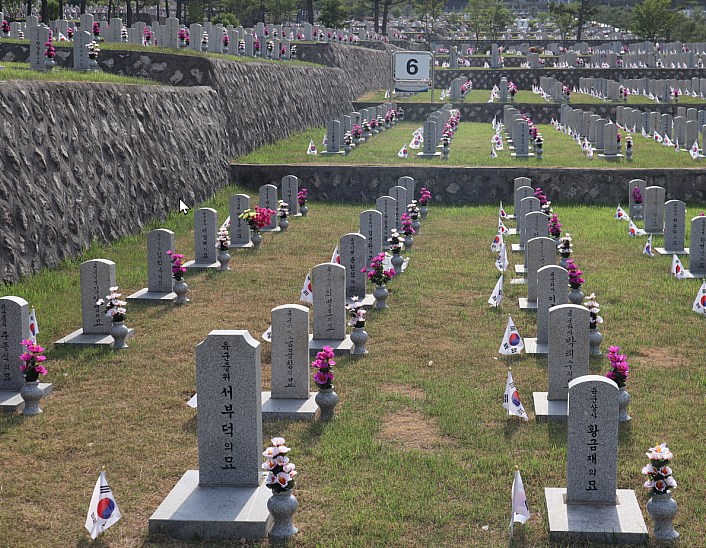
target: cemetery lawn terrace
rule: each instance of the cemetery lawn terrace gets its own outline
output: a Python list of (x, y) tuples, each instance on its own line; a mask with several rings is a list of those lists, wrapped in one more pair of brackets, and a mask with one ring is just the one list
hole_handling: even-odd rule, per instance
[[(262, 147), (245, 156), (235, 159), (238, 164), (328, 164), (456, 166), (489, 167), (561, 167), (601, 169), (624, 168), (704, 168), (701, 163), (692, 159), (687, 151), (676, 152), (671, 148), (642, 137), (638, 134), (633, 136), (634, 146), (633, 161), (628, 162), (624, 157), (616, 161), (606, 161), (595, 154), (593, 159), (588, 159), (579, 146), (571, 137), (555, 130), (550, 124), (539, 124), (538, 127), (544, 138), (544, 159), (512, 157), (506, 142), (504, 150), (497, 153), (498, 157), (494, 159), (490, 157), (491, 141), (494, 131), (489, 119), (487, 123), (461, 122), (451, 144), (449, 160), (417, 158), (416, 153), (422, 151), (423, 145), (417, 151), (409, 147), (414, 130), (422, 126), (423, 122), (401, 122), (391, 129), (372, 137), (370, 141), (355, 147), (347, 157), (343, 155), (307, 155), (306, 151), (311, 139), (319, 151), (325, 150), (322, 141), (326, 131), (324, 127), (310, 129), (294, 135), (286, 140)], [(407, 143), (409, 156), (405, 159), (398, 157), (397, 153)]]
[[(566, 487), (566, 425), (534, 422), (531, 392), (547, 390), (547, 358), (521, 356), (508, 363), (497, 354), (509, 313), (524, 337), (535, 336), (535, 316), (518, 309), (517, 298), (526, 294), (526, 286), (511, 286), (507, 275), (503, 309), (491, 309), (486, 302), (498, 277), (489, 247), (497, 225), (497, 207), (446, 207), (433, 203), (415, 243), (407, 273), (389, 283), (388, 311), (368, 313), (369, 356), (361, 360), (337, 359), (335, 388), (342, 400), (332, 423), (264, 423), (263, 441), (284, 435), (299, 473), (294, 493), (299, 501), (297, 546), (507, 546), (511, 487), (515, 464), (521, 468), (532, 518), (525, 526), (517, 526), (512, 546), (549, 546), (543, 487)], [(54, 393), (43, 401), (44, 414), (33, 418), (0, 414), (0, 527), (4, 546), (92, 546), (83, 525), (95, 482), (102, 465), (124, 518), (101, 536), (99, 542), (115, 546), (188, 545), (147, 536), (147, 520), (187, 469), (198, 469), (196, 411), (185, 405), (195, 391), (195, 347), (212, 329), (247, 329), (257, 339), (268, 328), (272, 307), (296, 302), (307, 270), (328, 260), (340, 236), (358, 230), (359, 213), (374, 204), (319, 203), (310, 188), (309, 217), (292, 219), (287, 233), (265, 235), (261, 251), (232, 251), (231, 273), (187, 273), (191, 302), (185, 307), (129, 305), (126, 323), (137, 332), (125, 351), (52, 347), (52, 342), (81, 326), (78, 263), (100, 257), (116, 262), (118, 286), (125, 296), (146, 285), (146, 231), (159, 227), (175, 230), (178, 250), (193, 258), (193, 212), (148, 225), (143, 233), (110, 245), (94, 244), (81, 258), (0, 289), (0, 294), (21, 296), (36, 308), (40, 327), (39, 342), (48, 348), (48, 382), (54, 382)], [(665, 440), (674, 454), (675, 497), (680, 507), (675, 522), (684, 546), (700, 546), (706, 533), (703, 408), (706, 387), (704, 318), (690, 311), (699, 282), (669, 277), (670, 257), (645, 258), (641, 253), (644, 240), (628, 238), (626, 223), (613, 220), (614, 208), (554, 204), (554, 210), (574, 240), (574, 257), (586, 277), (585, 293), (595, 292), (602, 306), (604, 346), (619, 345), (630, 360), (631, 423), (620, 428), (618, 487), (634, 489), (646, 519), (647, 489), (642, 488), (646, 449)], [(508, 416), (501, 405), (509, 363), (531, 422)], [(202, 205), (219, 210), (219, 223), (225, 219), (229, 196), (245, 190), (230, 186)], [(269, 386), (270, 344), (262, 342), (263, 390)], [(607, 359), (593, 358), (590, 373), (606, 374)], [(688, 204), (688, 218), (704, 209), (705, 204)]]
[(41, 81), (61, 81), (84, 82), (94, 82), (118, 84), (149, 85), (162, 85), (161, 83), (151, 80), (141, 78), (122, 76), (100, 71), (78, 71), (66, 68), (58, 67), (54, 67), (52, 71), (48, 72), (44, 71), (37, 71), (29, 69), (27, 63), (9, 62), (3, 62), (4, 70), (0, 70), (0, 81), (14, 81), (18, 80)]

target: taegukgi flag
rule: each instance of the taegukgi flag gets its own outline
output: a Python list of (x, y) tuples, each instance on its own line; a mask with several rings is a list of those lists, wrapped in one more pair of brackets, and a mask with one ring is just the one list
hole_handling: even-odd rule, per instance
[(499, 218), (504, 219), (508, 218), (508, 216), (506, 212), (503, 207), (502, 201), (500, 201), (499, 216)]
[(37, 340), (37, 336), (39, 333), (39, 329), (37, 321), (36, 314), (34, 307), (33, 307), (29, 316), (29, 323), (30, 339), (36, 344)]
[(408, 159), (408, 152), (407, 145), (404, 145), (400, 150), (397, 155), (398, 155), (398, 157), (406, 159), (407, 157)]
[(270, 325), (267, 329), (262, 335), (262, 339), (268, 342), (271, 342), (272, 332), (272, 325)]
[(503, 233), (499, 230), (495, 237), (494, 238), (490, 248), (491, 252), (499, 252), (504, 242)]
[(95, 485), (88, 512), (85, 525), (90, 534), (91, 538), (94, 539), (100, 534), (119, 520), (122, 516), (105, 477), (105, 472), (102, 471)]
[(332, 253), (332, 255), (330, 261), (332, 263), (340, 264), (340, 256), (338, 244), (337, 244), (334, 249)]
[(524, 524), (530, 518), (530, 514), (522, 479), (519, 470), (516, 470), (512, 486), (512, 514), (513, 514), (510, 525), (511, 533), (515, 522), (518, 522)]
[(311, 279), (310, 272), (308, 272), (305, 278), (303, 286), (300, 293), (300, 300), (304, 302), (313, 303), (313, 291)]
[(629, 223), (628, 232), (630, 236), (635, 237), (639, 236), (643, 236), (646, 234), (645, 230), (638, 228), (632, 220), (633, 219), (629, 219)]
[(622, 220), (624, 221), (629, 220), (629, 218), (627, 214), (623, 208), (619, 205), (618, 204), (615, 215), (614, 219)]
[(505, 234), (509, 233), (509, 229), (505, 226), (501, 218), (499, 216), (498, 221), (498, 229), (500, 233)]
[(503, 242), (500, 247), (499, 256), (495, 263), (496, 268), (501, 272), (505, 272), (509, 266), (509, 262), (507, 257), (506, 244)]
[(503, 284), (504, 276), (505, 275), (501, 274), (489, 299), (488, 302), (491, 306), (496, 307), (500, 306), (502, 302), (503, 296)]
[(680, 260), (676, 254), (673, 254), (671, 269), (671, 274), (678, 279), (683, 279), (685, 276), (684, 272), (684, 268)]
[(500, 347), (499, 352), (502, 355), (512, 355), (519, 354), (524, 347), (524, 342), (517, 329), (511, 317), (509, 316), (507, 325), (503, 340)]
[(317, 150), (313, 140), (310, 140), (309, 146), (307, 150), (307, 154), (310, 155), (315, 155), (317, 154)]
[(509, 414), (523, 418), (523, 420), (528, 421), (528, 417), (521, 402), (518, 390), (513, 380), (511, 372), (508, 369), (508, 373), (503, 402), (503, 407), (508, 410)]
[(651, 258), (653, 257), (652, 236), (652, 234), (650, 234), (643, 250), (643, 254), (644, 254)]
[(693, 304), (692, 310), (696, 312), (701, 314), (706, 315), (706, 278), (702, 284), (698, 292), (695, 300)]

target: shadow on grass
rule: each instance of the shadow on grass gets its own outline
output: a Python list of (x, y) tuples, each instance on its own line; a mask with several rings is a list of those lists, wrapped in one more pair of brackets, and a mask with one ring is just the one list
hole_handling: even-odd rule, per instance
[(568, 436), (568, 425), (566, 421), (547, 421), (547, 429), (550, 440), (555, 444), (559, 446), (564, 446), (567, 444)]
[(195, 412), (188, 420), (183, 423), (182, 428), (186, 432), (193, 434), (197, 434), (197, 415)]
[(14, 430), (18, 427), (21, 427), (24, 422), (25, 417), (18, 413), (2, 412), (0, 415), (0, 437), (6, 436), (10, 431)]
[(618, 439), (619, 445), (630, 445), (632, 440), (632, 421), (628, 421), (619, 423), (619, 428)]
[(511, 438), (522, 426), (523, 420), (518, 417), (512, 417), (508, 416), (505, 422), (504, 427), (504, 436), (506, 440)]

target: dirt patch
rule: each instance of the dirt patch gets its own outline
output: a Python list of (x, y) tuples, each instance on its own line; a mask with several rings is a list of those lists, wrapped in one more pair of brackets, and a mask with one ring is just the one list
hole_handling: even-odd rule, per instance
[(400, 448), (409, 449), (432, 450), (448, 446), (450, 442), (440, 434), (439, 430), (434, 421), (429, 419), (417, 411), (409, 409), (404, 409), (385, 416), (381, 430), (379, 434), (379, 438)]
[(422, 389), (403, 384), (394, 384), (388, 384), (383, 387), (383, 392), (390, 394), (405, 396), (415, 400), (424, 400), (426, 397), (426, 393)]
[(651, 367), (674, 368), (679, 368), (684, 365), (684, 361), (683, 357), (676, 353), (673, 348), (645, 348), (634, 354), (643, 365), (650, 365)]

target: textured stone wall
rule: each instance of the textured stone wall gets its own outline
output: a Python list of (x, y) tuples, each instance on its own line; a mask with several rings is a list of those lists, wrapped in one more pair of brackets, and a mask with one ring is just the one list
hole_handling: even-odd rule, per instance
[(706, 171), (699, 169), (672, 170), (668, 169), (593, 169), (543, 169), (539, 167), (497, 168), (483, 168), (404, 166), (396, 167), (356, 166), (319, 166), (307, 165), (285, 166), (232, 165), (231, 177), (243, 186), (254, 190), (265, 184), (278, 184), (283, 176), (291, 174), (301, 178), (300, 186), (308, 187), (310, 199), (343, 202), (374, 203), (375, 199), (387, 193), (401, 176), (412, 176), (417, 182), (417, 189), (423, 186), (430, 188), (434, 197), (434, 203), (462, 205), (469, 204), (496, 204), (500, 200), (509, 201), (512, 195), (514, 177), (529, 176), (535, 186), (541, 186), (555, 203), (569, 203), (615, 205), (626, 202), (628, 181), (637, 178), (644, 179), (649, 184), (665, 187), (667, 199), (679, 199), (693, 203), (706, 203)]
[(3, 282), (13, 282), (24, 276), (76, 256), (93, 241), (109, 241), (137, 231), (148, 222), (178, 210), (179, 198), (191, 205), (202, 201), (229, 182), (229, 159), (326, 120), (352, 110), (351, 101), (366, 90), (377, 88), (378, 74), (389, 69), (389, 53), (326, 44), (333, 67), (304, 67), (283, 63), (238, 63), (225, 60), (154, 53), (116, 52), (101, 56), (101, 67), (122, 74), (153, 77), (167, 83), (180, 71), (179, 86), (126, 86), (94, 83), (2, 82), (0, 89), (0, 159), (3, 167), (0, 171), (0, 270)]

